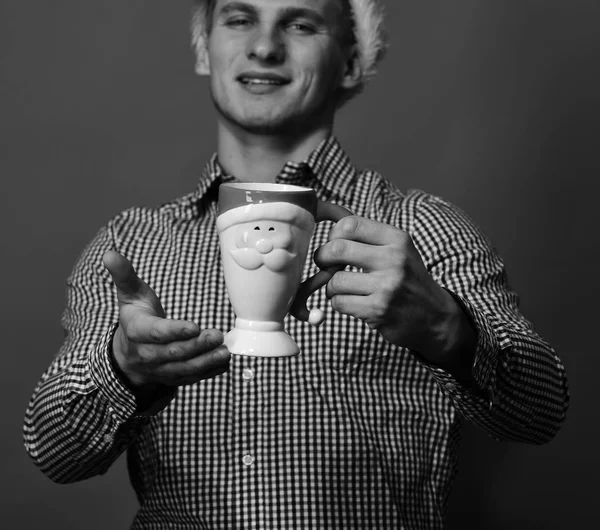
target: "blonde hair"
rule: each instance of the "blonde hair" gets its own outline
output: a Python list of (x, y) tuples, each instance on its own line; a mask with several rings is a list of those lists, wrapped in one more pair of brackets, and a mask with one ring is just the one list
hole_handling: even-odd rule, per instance
[[(352, 18), (352, 27), (354, 40), (356, 45), (358, 65), (360, 70), (360, 78), (356, 87), (345, 91), (341, 98), (340, 105), (347, 101), (363, 90), (367, 83), (376, 74), (378, 65), (383, 58), (387, 49), (387, 37), (384, 26), (384, 11), (380, 0), (346, 0), (350, 7)], [(192, 45), (196, 56), (196, 72), (201, 75), (209, 75), (208, 53), (206, 47), (206, 39), (209, 32), (212, 13), (216, 0), (194, 0), (194, 5), (192, 9), (191, 26)]]

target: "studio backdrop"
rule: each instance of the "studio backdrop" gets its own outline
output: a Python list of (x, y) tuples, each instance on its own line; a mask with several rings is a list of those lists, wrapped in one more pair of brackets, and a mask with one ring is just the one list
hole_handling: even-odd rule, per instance
[[(600, 173), (600, 2), (584, 0), (458, 0), (386, 1), (391, 47), (378, 75), (364, 93), (341, 112), (335, 132), (358, 166), (378, 170), (404, 190), (416, 187), (445, 198), (465, 209), (490, 238), (506, 263), (511, 285), (520, 293), (522, 311), (539, 333), (553, 345), (565, 363), (572, 394), (571, 408), (563, 429), (551, 443), (540, 447), (496, 442), (474, 427), (465, 427), (459, 471), (450, 500), (448, 527), (514, 530), (587, 528), (597, 515), (598, 439), (597, 375), (600, 371), (596, 331), (600, 321), (597, 253), (599, 222), (596, 186)], [(2, 397), (0, 526), (4, 528), (127, 529), (137, 506), (122, 457), (105, 476), (66, 486), (54, 485), (35, 468), (22, 446), (22, 419), (33, 388), (63, 340), (59, 319), (65, 303), (65, 280), (82, 248), (113, 215), (132, 205), (154, 206), (193, 190), (203, 165), (215, 148), (215, 119), (206, 79), (194, 76), (188, 29), (191, 0), (22, 1), (0, 0), (0, 173), (2, 181), (1, 321), (3, 368), (0, 372)]]

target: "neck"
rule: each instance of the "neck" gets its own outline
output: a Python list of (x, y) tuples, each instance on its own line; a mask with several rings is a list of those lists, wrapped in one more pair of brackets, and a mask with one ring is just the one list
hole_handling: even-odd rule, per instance
[(283, 167), (288, 161), (301, 162), (305, 160), (320, 143), (330, 135), (332, 130), (332, 126), (324, 126), (312, 131), (308, 135), (298, 136), (256, 134), (241, 130), (219, 120), (218, 129), (218, 146), (217, 150), (219, 161), (225, 171), (243, 181), (264, 182), (274, 182)]

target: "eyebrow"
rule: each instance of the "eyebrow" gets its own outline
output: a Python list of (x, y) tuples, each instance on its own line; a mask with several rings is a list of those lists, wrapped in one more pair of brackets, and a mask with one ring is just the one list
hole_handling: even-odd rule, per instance
[(219, 16), (228, 14), (232, 12), (239, 11), (249, 14), (256, 14), (257, 12), (256, 8), (253, 6), (244, 2), (231, 2), (222, 6), (218, 13)]
[[(323, 15), (312, 9), (301, 7), (284, 7), (278, 14), (282, 19), (289, 20), (297, 18), (307, 18), (318, 24), (326, 25), (327, 22)], [(219, 10), (218, 16), (225, 16), (233, 12), (240, 12), (254, 16), (258, 15), (258, 11), (254, 5), (239, 1), (226, 4)]]
[(282, 14), (282, 18), (290, 20), (298, 18), (306, 18), (311, 20), (316, 23), (321, 24), (326, 24), (326, 20), (321, 14), (314, 10), (307, 8), (291, 7), (287, 7), (282, 9), (281, 16)]

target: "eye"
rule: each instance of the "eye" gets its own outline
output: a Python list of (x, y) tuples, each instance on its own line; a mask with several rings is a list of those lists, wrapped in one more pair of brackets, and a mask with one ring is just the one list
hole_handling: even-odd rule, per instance
[(311, 26), (307, 24), (299, 22), (295, 22), (288, 25), (288, 28), (294, 32), (300, 34), (306, 34), (306, 35), (315, 33), (315, 29)]
[(271, 227), (270, 226), (269, 231), (275, 231), (275, 228), (273, 227)]
[(232, 28), (242, 28), (247, 26), (250, 25), (251, 21), (249, 19), (245, 18), (241, 18), (237, 17), (239, 18), (233, 18), (226, 21), (225, 25)]
[(255, 226), (254, 230), (256, 231), (260, 231), (260, 227), (259, 226)]

